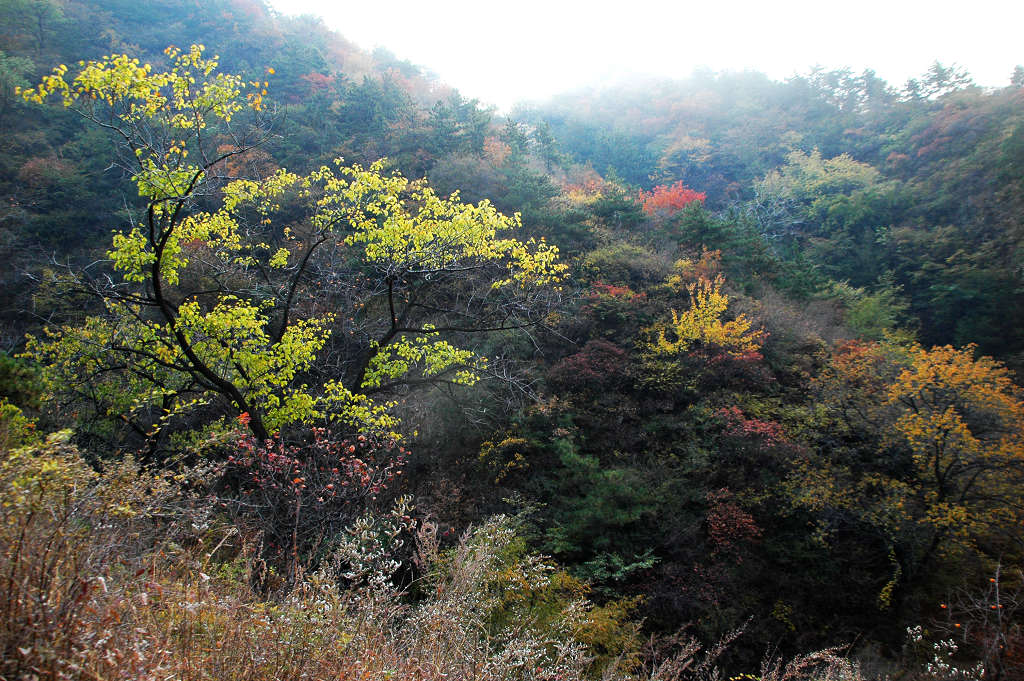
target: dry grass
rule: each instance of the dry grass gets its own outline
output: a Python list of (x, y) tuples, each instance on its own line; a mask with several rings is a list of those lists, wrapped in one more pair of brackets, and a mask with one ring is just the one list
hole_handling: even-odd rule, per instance
[[(465, 534), (453, 550), (441, 550), (431, 524), (413, 522), (402, 504), (390, 512), (364, 516), (355, 522), (317, 572), (294, 576), (290, 586), (269, 595), (251, 586), (272, 583), (272, 568), (260, 560), (259, 534), (216, 515), (210, 499), (186, 494), (180, 477), (143, 471), (129, 460), (99, 475), (88, 467), (64, 434), (51, 437), (46, 444), (0, 454), (0, 630), (0, 679), (205, 680), (377, 679), (394, 681), (443, 679), (569, 681), (587, 679), (719, 679), (715, 661), (728, 640), (702, 654), (697, 643), (684, 639), (664, 661), (642, 663), (637, 625), (622, 619), (624, 610), (596, 608), (585, 599), (586, 589), (526, 549), (509, 518), (496, 518)], [(828, 652), (803, 662), (765, 667), (763, 678), (778, 681), (805, 678), (852, 681), (857, 675), (820, 673), (829, 666), (854, 673)], [(414, 542), (420, 577), (414, 599), (393, 585), (403, 544)]]
[(573, 638), (574, 628), (586, 626), (587, 608), (583, 602), (567, 603), (555, 625), (522, 610), (496, 626), (494, 613), (505, 606), (509, 591), (524, 593), (546, 587), (552, 570), (539, 560), (509, 550), (516, 538), (508, 520), (496, 519), (467, 535), (453, 552), (440, 552), (429, 531), (421, 531), (420, 554), (427, 596), (410, 604), (390, 580), (398, 565), (392, 555), (412, 527), (406, 509), (358, 520), (337, 548), (332, 561), (315, 574), (303, 575), (285, 593), (259, 594), (250, 585), (268, 583), (269, 566), (259, 560), (258, 538), (215, 518), (207, 500), (185, 496), (179, 483), (168, 476), (146, 474), (129, 461), (101, 476), (90, 470), (64, 436), (52, 438), (46, 445), (6, 453), (0, 465), (0, 494), (5, 512), (0, 534), (0, 644), (3, 656), (0, 679), (442, 679), (572, 679), (585, 677), (591, 666), (583, 644)]

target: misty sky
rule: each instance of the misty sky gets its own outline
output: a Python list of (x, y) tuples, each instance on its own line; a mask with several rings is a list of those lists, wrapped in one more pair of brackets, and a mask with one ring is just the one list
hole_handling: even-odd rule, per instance
[(755, 69), (779, 80), (819, 65), (828, 68), (849, 67), (858, 72), (869, 66), (892, 84), (902, 85), (907, 78), (921, 74), (936, 59), (947, 65), (954, 62), (968, 69), (981, 86), (1007, 86), (1014, 65), (1024, 62), (1024, 2), (979, 0), (972, 2), (877, 0), (839, 2), (832, 0), (765, 0), (758, 2), (727, 0), (660, 2), (648, 0), (571, 1), (403, 0), (269, 0), (283, 14), (309, 13), (323, 17), (328, 26), (363, 48), (385, 47), (401, 58), (430, 69), (463, 94), (506, 109), (516, 101), (542, 99), (561, 92), (623, 80), (635, 75), (684, 77), (702, 65), (716, 71)]

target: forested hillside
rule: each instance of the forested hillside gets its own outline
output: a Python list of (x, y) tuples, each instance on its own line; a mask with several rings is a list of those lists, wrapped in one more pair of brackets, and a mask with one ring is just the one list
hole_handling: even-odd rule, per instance
[(898, 89), (870, 73), (818, 72), (775, 83), (758, 74), (699, 74), (675, 83), (649, 83), (628, 91), (612, 91), (589, 97), (566, 97), (538, 110), (523, 113), (523, 119), (546, 124), (567, 156), (645, 188), (681, 181), (707, 194), (707, 207), (751, 219), (776, 254), (790, 261), (805, 260), (826, 278), (873, 290), (891, 289), (908, 307), (906, 320), (927, 344), (979, 344), (983, 351), (1013, 362), (1021, 349), (1020, 246), (1022, 161), (1024, 73), (1018, 68), (1009, 87), (991, 92), (974, 86), (966, 72), (936, 64), (926, 74)]
[(961, 68), (939, 65), (900, 87), (867, 73), (819, 70), (779, 83), (757, 73), (696, 73), (684, 79), (563, 97), (503, 116), (382, 50), (367, 54), (312, 17), (282, 17), (257, 0), (106, 2), (87, 0), (0, 0), (0, 302), (0, 495), (6, 515), (0, 527), (0, 678), (507, 678), (1014, 679), (1024, 674), (1024, 394), (1024, 70), (1008, 65), (1008, 87), (980, 89)]

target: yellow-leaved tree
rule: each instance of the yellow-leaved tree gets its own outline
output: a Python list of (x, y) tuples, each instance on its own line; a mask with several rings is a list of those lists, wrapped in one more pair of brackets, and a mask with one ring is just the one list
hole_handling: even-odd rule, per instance
[(732, 381), (746, 381), (751, 371), (755, 373), (762, 357), (760, 350), (766, 334), (744, 314), (730, 315), (730, 297), (723, 291), (724, 281), (723, 275), (708, 271), (717, 269), (717, 253), (706, 252), (697, 272), (690, 272), (694, 264), (684, 260), (676, 263), (677, 273), (666, 280), (666, 288), (674, 294), (685, 292), (689, 304), (681, 311), (671, 308), (671, 319), (657, 323), (647, 331), (648, 338), (642, 344), (642, 366), (641, 383), (656, 392), (694, 399)]
[(554, 246), (507, 237), (520, 223), (519, 216), (503, 216), (486, 200), (474, 205), (436, 195), (425, 183), (387, 172), (383, 161), (366, 168), (338, 161), (304, 176), (280, 170), (261, 177), (221, 177), (264, 139), (268, 83), (220, 73), (200, 45), (186, 51), (168, 48), (169, 67), (161, 70), (121, 54), (79, 64), (74, 77), (63, 64), (22, 96), (39, 104), (52, 96), (113, 134), (120, 152), (119, 162), (137, 186), (141, 221), (115, 232), (106, 263), (66, 273), (63, 283), (92, 294), (98, 305), (83, 319), (51, 329), (28, 343), (28, 354), (44, 365), (51, 395), (96, 435), (123, 437), (125, 423), (136, 436), (153, 443), (173, 421), (190, 424), (236, 415), (261, 439), (291, 424), (340, 421), (358, 430), (395, 431), (388, 392), (411, 382), (471, 384), (490, 368), (488, 359), (459, 344), (468, 334), (522, 329), (540, 323), (558, 299), (558, 283), (566, 274)]
[(913, 342), (857, 342), (839, 347), (826, 371), (817, 379), (816, 394), (823, 409), (829, 435), (820, 448), (798, 465), (788, 485), (797, 505), (819, 512), (824, 536), (844, 523), (854, 523), (887, 540), (894, 567), (893, 578), (880, 595), (886, 604), (897, 586), (914, 579), (930, 566), (936, 553), (969, 554), (984, 559), (1021, 560), (1024, 481), (1024, 401), (1007, 368), (989, 357), (977, 357), (974, 345), (959, 349), (948, 346), (927, 349)]
[(729, 321), (723, 320), (729, 305), (729, 296), (721, 291), (725, 279), (719, 274), (714, 280), (703, 277), (686, 285), (690, 301), (689, 307), (681, 314), (673, 309), (671, 323), (657, 327), (657, 339), (649, 347), (654, 354), (669, 355), (686, 351), (696, 344), (716, 346), (733, 357), (759, 352), (764, 335), (763, 331), (753, 329), (753, 324), (743, 313)]

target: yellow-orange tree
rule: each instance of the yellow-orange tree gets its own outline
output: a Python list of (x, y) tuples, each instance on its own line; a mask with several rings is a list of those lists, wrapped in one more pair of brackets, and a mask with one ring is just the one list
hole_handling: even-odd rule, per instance
[(711, 388), (706, 379), (710, 376), (718, 377), (713, 383), (728, 382), (733, 373), (739, 376), (762, 359), (760, 352), (766, 333), (755, 328), (752, 321), (741, 313), (728, 321), (729, 296), (723, 290), (724, 278), (719, 274), (712, 279), (700, 272), (693, 281), (686, 283), (683, 276), (690, 262), (681, 260), (676, 266), (679, 273), (669, 278), (665, 285), (674, 293), (686, 292), (690, 303), (682, 312), (671, 309), (671, 320), (661, 321), (648, 330), (649, 341), (643, 343), (641, 384), (658, 392), (673, 393), (681, 389), (692, 397)]
[(913, 577), (939, 553), (949, 556), (1021, 556), (1024, 485), (1024, 402), (1006, 367), (988, 357), (975, 357), (975, 346), (924, 348), (916, 344), (852, 342), (840, 348), (816, 384), (832, 437), (801, 463), (789, 486), (799, 504), (828, 516), (838, 510), (888, 537), (895, 576), (880, 596), (885, 602), (901, 579)]
[(896, 416), (890, 437), (910, 451), (919, 485), (916, 494), (927, 510), (925, 521), (946, 533), (978, 538), (985, 529), (1008, 528), (1020, 522), (1021, 475), (1024, 464), (1024, 403), (1006, 368), (988, 357), (974, 358), (974, 345), (960, 350), (945, 346), (926, 350), (917, 346), (910, 350), (910, 363), (888, 388), (885, 404), (894, 408)]
[(672, 323), (657, 327), (657, 340), (649, 347), (654, 354), (669, 355), (686, 351), (695, 344), (714, 345), (733, 357), (758, 352), (764, 335), (762, 331), (753, 330), (751, 321), (741, 314), (731, 321), (724, 321), (723, 317), (728, 309), (729, 297), (721, 291), (725, 279), (719, 275), (713, 280), (702, 277), (686, 286), (691, 305), (681, 314), (672, 309)]
[(205, 57), (201, 45), (185, 51), (169, 48), (170, 67), (163, 71), (120, 54), (81, 64), (73, 78), (63, 64), (23, 97), (40, 103), (53, 96), (114, 135), (122, 152), (120, 163), (138, 188), (141, 220), (114, 235), (107, 261), (90, 271), (70, 272), (70, 280), (101, 302), (95, 313), (29, 341), (29, 354), (44, 365), (52, 395), (101, 430), (120, 420), (151, 443), (173, 418), (191, 426), (221, 416), (239, 416), (260, 439), (291, 424), (342, 421), (351, 429), (391, 431), (397, 424), (388, 411), (388, 391), (411, 382), (473, 383), (488, 366), (487, 358), (456, 344), (470, 333), (505, 331), (537, 324), (557, 297), (556, 285), (566, 271), (553, 245), (519, 241), (506, 234), (520, 225), (519, 216), (503, 216), (486, 200), (474, 205), (436, 195), (425, 183), (386, 172), (383, 162), (366, 168), (338, 163), (302, 176), (282, 170), (249, 178), (217, 177), (259, 142), (266, 129), (259, 121), (268, 84), (216, 72), (217, 60)]

